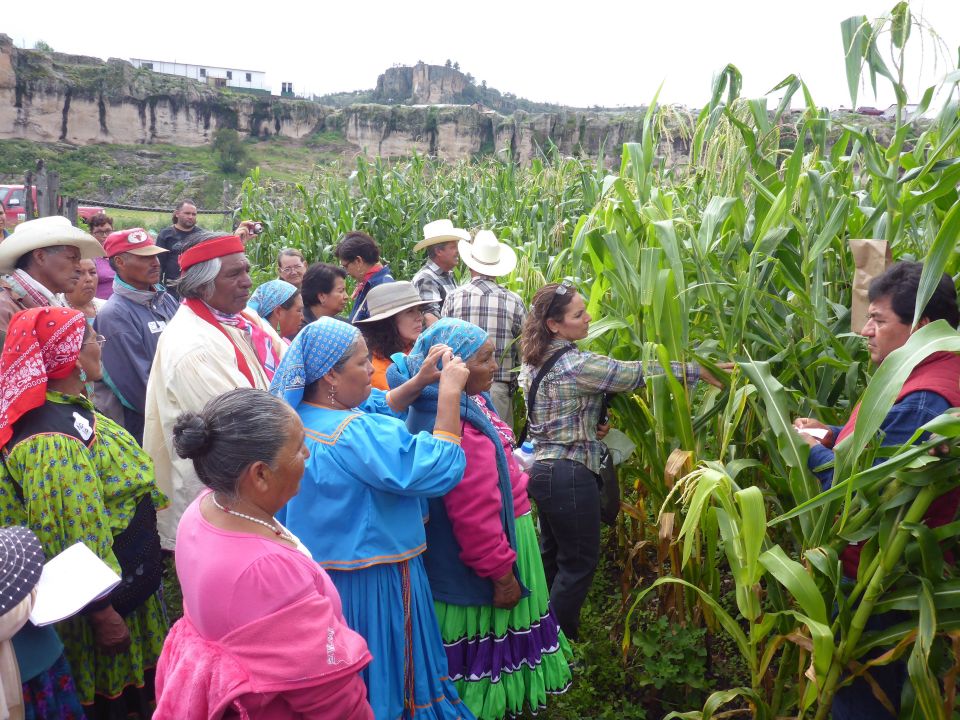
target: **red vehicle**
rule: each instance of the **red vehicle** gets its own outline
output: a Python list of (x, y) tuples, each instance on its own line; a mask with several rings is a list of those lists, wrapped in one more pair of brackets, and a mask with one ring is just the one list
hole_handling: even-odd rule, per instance
[[(25, 209), (25, 191), (23, 185), (0, 185), (0, 198), (5, 218), (6, 230), (12, 230), (18, 223), (27, 219)], [(104, 212), (103, 208), (88, 206), (79, 206), (77, 215), (86, 222), (95, 214)], [(36, 187), (31, 186), (34, 210), (37, 204)], [(37, 217), (35, 209), (33, 217)]]

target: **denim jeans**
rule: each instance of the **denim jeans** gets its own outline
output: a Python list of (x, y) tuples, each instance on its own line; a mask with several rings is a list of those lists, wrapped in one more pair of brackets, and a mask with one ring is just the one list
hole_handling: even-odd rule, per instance
[(541, 533), (541, 549), (547, 583), (550, 590), (550, 603), (560, 626), (569, 638), (576, 640), (578, 636), (580, 611), (590, 587), (598, 563), (600, 544), (600, 495), (597, 475), (581, 463), (569, 460), (553, 460), (533, 463), (527, 490), (537, 506)]
[[(868, 682), (861, 677), (851, 684), (838, 690), (834, 698), (831, 710), (832, 720), (894, 720), (898, 715), (892, 715), (874, 695)], [(871, 668), (870, 674), (887, 695), (899, 713), (902, 689), (907, 679), (906, 660), (901, 659), (887, 665)], [(883, 630), (908, 619), (908, 613), (893, 611), (868, 618), (865, 630)], [(861, 661), (879, 656), (890, 648), (882, 647), (869, 652)]]

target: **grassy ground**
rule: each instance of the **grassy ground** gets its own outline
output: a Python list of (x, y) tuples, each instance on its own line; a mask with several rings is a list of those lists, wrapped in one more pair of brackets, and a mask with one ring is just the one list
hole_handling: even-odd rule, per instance
[[(217, 158), (209, 146), (185, 147), (166, 145), (92, 145), (79, 147), (63, 144), (45, 144), (19, 140), (0, 141), (0, 182), (20, 185), (26, 172), (35, 168), (37, 160), (43, 160), (47, 168), (60, 173), (61, 194), (96, 201), (107, 206), (111, 202), (152, 207), (171, 207), (184, 196), (194, 199), (204, 208), (219, 209), (231, 204), (245, 176), (245, 172), (223, 173), (217, 165)], [(284, 182), (294, 182), (307, 178), (318, 163), (326, 163), (352, 155), (352, 148), (340, 133), (324, 132), (299, 140), (277, 137), (261, 141), (248, 140), (243, 143), (248, 156), (246, 168), (261, 167), (261, 178)]]

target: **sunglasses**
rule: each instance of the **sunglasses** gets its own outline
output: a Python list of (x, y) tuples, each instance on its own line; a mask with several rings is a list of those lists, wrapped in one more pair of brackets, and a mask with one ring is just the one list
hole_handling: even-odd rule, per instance
[(85, 345), (96, 343), (98, 345), (102, 348), (107, 340), (105, 336), (97, 334), (94, 338), (83, 343)]
[(576, 292), (577, 288), (573, 282), (569, 280), (564, 280), (554, 289), (554, 293), (548, 306), (545, 315), (548, 316), (554, 305), (558, 296), (562, 296), (571, 291)]

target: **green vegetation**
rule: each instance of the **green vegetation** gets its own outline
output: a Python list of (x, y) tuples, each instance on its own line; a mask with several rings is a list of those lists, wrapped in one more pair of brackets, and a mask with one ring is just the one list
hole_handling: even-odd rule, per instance
[[(225, 208), (224, 183), (228, 185), (227, 202), (231, 204), (244, 176), (239, 172), (224, 173), (209, 146), (186, 147), (160, 144), (148, 145), (119, 145), (103, 144), (78, 147), (61, 144), (45, 144), (19, 140), (4, 140), (0, 145), (0, 180), (5, 183), (22, 184), (25, 173), (35, 168), (37, 160), (43, 159), (47, 169), (60, 172), (61, 194), (86, 199), (153, 207), (170, 207), (183, 196), (194, 197), (205, 209)], [(291, 139), (276, 137), (261, 141), (248, 140), (241, 143), (251, 165), (259, 167), (263, 177), (278, 182), (291, 182), (309, 177), (317, 163), (329, 163), (340, 158), (349, 146), (340, 132), (331, 131), (309, 137), (305, 145)]]
[[(398, 277), (410, 277), (424, 259), (410, 252), (424, 222), (447, 216), (463, 227), (491, 229), (516, 247), (521, 261), (507, 283), (528, 299), (546, 281), (572, 277), (589, 300), (591, 349), (627, 359), (739, 362), (723, 389), (689, 390), (668, 376), (650, 378), (646, 388), (616, 398), (613, 421), (638, 445), (634, 456), (622, 470), (623, 512), (609, 538), (609, 557), (589, 602), (575, 687), (548, 711), (548, 717), (715, 717), (729, 713), (769, 720), (780, 717), (825, 718), (845, 673), (904, 659), (909, 672), (904, 717), (951, 718), (960, 667), (958, 577), (943, 553), (957, 550), (958, 522), (932, 532), (919, 521), (937, 496), (960, 485), (960, 424), (952, 414), (930, 423), (937, 440), (881, 451), (875, 435), (906, 375), (932, 350), (960, 351), (957, 333), (938, 322), (923, 328), (871, 375), (866, 351), (849, 317), (853, 268), (849, 238), (884, 238), (896, 258), (925, 258), (924, 293), (941, 272), (960, 275), (960, 108), (956, 67), (942, 80), (949, 102), (925, 124), (900, 111), (889, 137), (878, 137), (856, 118), (832, 119), (800, 78), (790, 75), (776, 88), (785, 94), (776, 107), (741, 96), (741, 73), (730, 65), (716, 77), (711, 100), (691, 125), (688, 162), (667, 166), (659, 156), (663, 112), (653, 101), (616, 175), (582, 160), (551, 155), (526, 170), (494, 157), (450, 165), (419, 158), (394, 164), (358, 160), (349, 175), (336, 165), (291, 188), (271, 183), (255, 170), (242, 186), (242, 214), (263, 221), (268, 229), (250, 256), (266, 269), (282, 244), (301, 247), (310, 259), (328, 259), (339, 235), (356, 227), (372, 232)], [(891, 84), (903, 109), (903, 46), (932, 37), (903, 3), (875, 22), (853, 17), (841, 26), (851, 89), (868, 76)], [(789, 424), (795, 416), (812, 415), (835, 424), (863, 396), (857, 431), (838, 448), (834, 487), (825, 493), (807, 468), (808, 449)], [(851, 540), (863, 541), (863, 562), (856, 582), (843, 582), (837, 553)], [(907, 621), (883, 633), (866, 629), (870, 616), (893, 609), (906, 613)], [(789, 127), (783, 117), (793, 97), (803, 101), (803, 111)], [(927, 450), (942, 440), (952, 449), (946, 457), (932, 458)], [(933, 89), (921, 95), (919, 112), (928, 111)], [(868, 664), (864, 656), (875, 648), (886, 652)]]
[(219, 128), (214, 132), (211, 150), (215, 156), (218, 165), (222, 172), (228, 175), (247, 170), (249, 159), (247, 149), (236, 130), (231, 128)]

